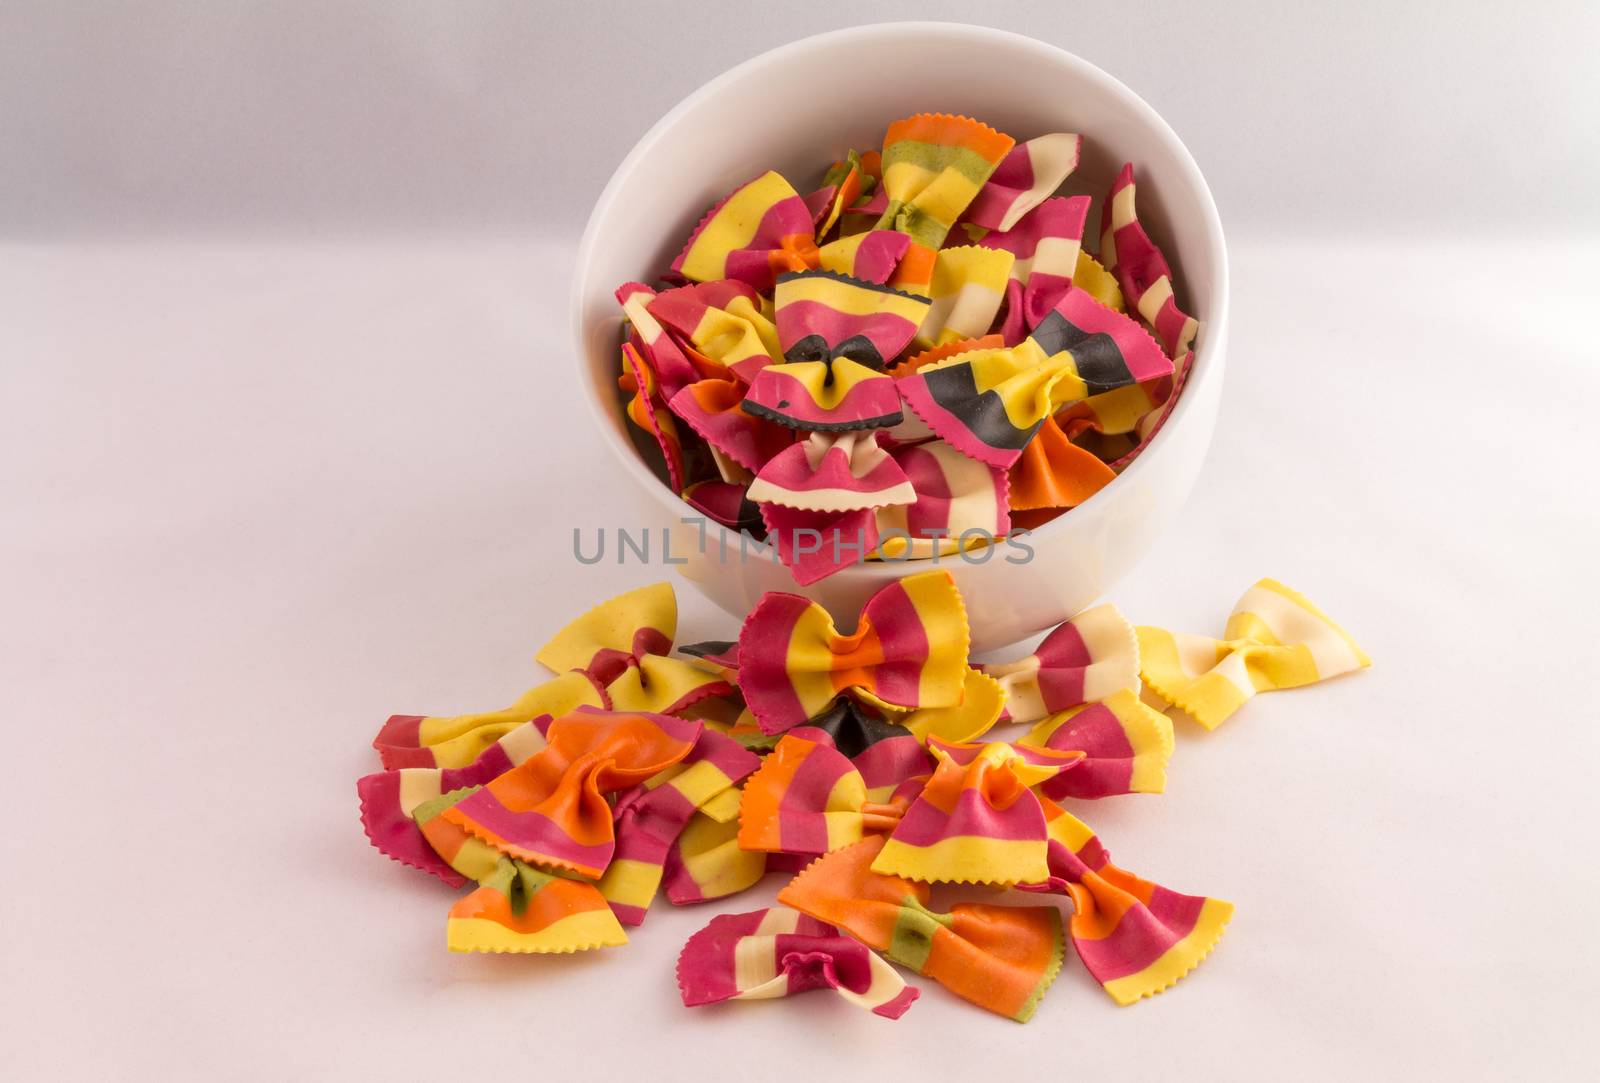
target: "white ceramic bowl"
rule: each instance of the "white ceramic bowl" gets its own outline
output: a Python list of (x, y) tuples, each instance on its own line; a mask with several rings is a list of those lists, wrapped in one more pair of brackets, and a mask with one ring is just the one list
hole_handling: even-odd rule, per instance
[(771, 167), (802, 189), (846, 150), (876, 148), (889, 121), (920, 111), (971, 115), (1020, 140), (1066, 130), (1084, 135), (1083, 162), (1064, 190), (1094, 195), (1087, 235), (1098, 237), (1099, 201), (1123, 162), (1135, 164), (1140, 219), (1171, 261), (1186, 308), (1201, 321), (1194, 367), (1180, 402), (1152, 444), (1112, 483), (1085, 503), (1030, 534), (1031, 561), (1010, 563), (1022, 553), (999, 546), (983, 565), (944, 557), (967, 602), (975, 652), (1007, 645), (1076, 614), (1134, 566), (1185, 501), (1206, 453), (1219, 405), (1227, 328), (1228, 274), (1221, 223), (1208, 187), (1183, 143), (1147, 103), (1103, 71), (1054, 45), (992, 29), (939, 22), (869, 25), (804, 39), (758, 56), (711, 80), (672, 109), (633, 147), (597, 200), (577, 257), (572, 306), (580, 385), (621, 468), (642, 494), (640, 520), (627, 527), (670, 528), (678, 571), (719, 606), (741, 617), (766, 590), (795, 591), (824, 604), (848, 630), (868, 596), (894, 578), (932, 568), (932, 561), (859, 563), (808, 587), (800, 587), (768, 551), (741, 549), (737, 535), (701, 521), (641, 459), (618, 403), (621, 315), (612, 291), (626, 280), (652, 281), (670, 262), (706, 208), (741, 183)]

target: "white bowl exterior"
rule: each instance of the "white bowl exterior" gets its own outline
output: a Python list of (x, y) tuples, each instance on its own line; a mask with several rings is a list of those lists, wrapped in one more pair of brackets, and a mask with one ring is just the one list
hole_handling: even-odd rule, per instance
[(1227, 320), (1227, 265), (1221, 225), (1211, 194), (1185, 146), (1149, 106), (1110, 76), (1062, 49), (1007, 32), (955, 24), (903, 23), (861, 27), (805, 39), (754, 58), (703, 86), (656, 124), (621, 164), (598, 200), (579, 251), (574, 279), (573, 330), (582, 385), (608, 444), (643, 494), (646, 519), (629, 527), (669, 527), (676, 569), (719, 606), (740, 617), (768, 590), (799, 592), (821, 603), (848, 627), (870, 594), (895, 578), (934, 567), (932, 561), (864, 562), (804, 588), (768, 552), (741, 546), (737, 535), (701, 521), (639, 458), (616, 398), (621, 317), (613, 292), (623, 281), (651, 279), (667, 266), (706, 208), (741, 183), (771, 167), (803, 185), (847, 150), (877, 147), (888, 121), (917, 112), (938, 111), (974, 116), (1021, 139), (1059, 130), (1084, 134), (1084, 159), (1067, 188), (1097, 197), (1087, 233), (1098, 234), (1098, 203), (1123, 161), (1135, 164), (1140, 218), (1172, 263), (1182, 298), (1203, 324), (1188, 386), (1158, 437), (1113, 483), (1085, 503), (1027, 536), (1033, 559), (1010, 564), (1019, 551), (1000, 545), (983, 565), (948, 556), (937, 563), (951, 570), (967, 603), (975, 652), (1007, 645), (1077, 614), (1131, 568), (1169, 524), (1192, 487), (1210, 441), (1220, 398)]

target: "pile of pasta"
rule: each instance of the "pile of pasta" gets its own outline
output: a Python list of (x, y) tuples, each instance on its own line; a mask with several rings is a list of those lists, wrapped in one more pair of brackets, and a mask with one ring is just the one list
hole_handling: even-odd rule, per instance
[(847, 153), (807, 196), (770, 170), (740, 187), (707, 212), (656, 288), (632, 281), (616, 291), (625, 319), (621, 382), (627, 415), (661, 454), (660, 472), (688, 504), (707, 518), (771, 543), (801, 585), (819, 580), (860, 559), (915, 559), (991, 544), (1011, 531), (1035, 527), (1088, 500), (1147, 446), (1174, 407), (1192, 362), (1198, 323), (1179, 307), (1171, 267), (1138, 220), (1132, 164), (1125, 165), (1101, 203), (1098, 258), (1083, 249), (1091, 197), (1055, 195), (1080, 161), (1081, 136), (1052, 133), (1020, 143), (974, 119), (923, 113), (889, 124), (881, 150)]
[[(1221, 639), (1134, 627), (1111, 605), (1098, 605), (1051, 631), (1027, 657), (998, 665), (971, 662), (965, 604), (946, 570), (909, 575), (874, 594), (847, 636), (819, 606), (796, 594), (767, 593), (731, 640), (677, 645), (677, 605), (669, 583), (639, 588), (605, 602), (568, 624), (536, 656), (553, 674), (505, 709), (454, 716), (393, 715), (373, 741), (384, 769), (358, 780), (362, 823), (383, 854), (467, 891), (445, 917), (447, 947), (462, 952), (568, 953), (622, 945), (661, 894), (678, 907), (732, 898), (774, 872), (792, 877), (770, 907), (715, 917), (682, 948), (677, 977), (684, 1004), (774, 998), (821, 987), (882, 1016), (899, 1017), (919, 995), (900, 970), (923, 976), (982, 1008), (1022, 1022), (1031, 1017), (1062, 964), (1067, 944), (1119, 1005), (1169, 988), (1209, 955), (1233, 910), (1224, 900), (1170, 890), (1122, 868), (1071, 807), (1088, 801), (1162, 792), (1175, 743), (1170, 708), (1214, 728), (1257, 692), (1308, 684), (1370, 664), (1351, 638), (1302, 595), (1266, 579), (1241, 597)], [(988, 887), (983, 901), (941, 902), (950, 884)]]

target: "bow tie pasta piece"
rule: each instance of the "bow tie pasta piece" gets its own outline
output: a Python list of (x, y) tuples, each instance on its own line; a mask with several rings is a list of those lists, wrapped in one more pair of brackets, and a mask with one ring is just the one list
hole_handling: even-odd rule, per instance
[(440, 767), (461, 769), (476, 760), (486, 749), (513, 730), (541, 716), (553, 717), (566, 714), (582, 706), (607, 707), (603, 689), (586, 674), (574, 669), (546, 681), (524, 693), (516, 702), (502, 710), (446, 717), (399, 715), (389, 717), (373, 742), (384, 769)]
[(1003, 468), (1015, 461), (1045, 419), (1059, 404), (1082, 398), (1083, 385), (1073, 369), (1070, 354), (1058, 359), (1049, 358), (1031, 338), (1015, 347), (977, 349), (928, 365), (898, 381), (901, 398), (929, 430), (963, 454), (987, 465)]
[(482, 789), (440, 815), (509, 856), (532, 863), (570, 869), (589, 877), (599, 877), (611, 860), (615, 844), (612, 809), (602, 795), (632, 787), (687, 757), (702, 729), (702, 724), (653, 714), (605, 712), (584, 709), (552, 722), (547, 733), (547, 747), (514, 769), (485, 784)]
[(794, 430), (757, 417), (744, 409), (745, 384), (736, 380), (706, 379), (690, 384), (673, 397), (668, 404), (673, 413), (682, 419), (718, 453), (750, 472), (759, 471), (767, 462), (794, 442)]
[(940, 761), (930, 781), (896, 826), (872, 867), (877, 872), (929, 882), (1010, 884), (1043, 880), (1048, 875), (1045, 820), (1033, 788), (1077, 764), (1083, 754), (995, 743), (952, 745), (933, 739), (928, 746)]
[(728, 695), (733, 690), (725, 680), (685, 661), (660, 655), (644, 655), (605, 688), (610, 708), (615, 710), (679, 715), (685, 713), (695, 704), (710, 697)]
[(758, 768), (759, 758), (724, 735), (706, 727), (685, 759), (619, 796), (614, 809), (615, 852), (597, 886), (623, 925), (640, 925), (661, 884), (668, 852), (695, 813), (723, 794), (734, 792), (732, 787)]
[(1074, 798), (1091, 799), (1134, 793), (1163, 793), (1167, 766), (1175, 747), (1171, 719), (1143, 703), (1136, 692), (1125, 688), (1099, 702), (1079, 706), (1045, 718), (1024, 737), (1021, 743), (1063, 751), (1084, 753), (1086, 757), (1073, 768), (1039, 785), (1039, 794), (1052, 799)]
[(791, 427), (825, 431), (839, 431), (889, 426), (902, 420), (898, 391), (880, 370), (908, 344), (927, 310), (927, 301), (884, 287), (826, 272), (782, 276), (777, 284), (774, 304), (779, 338), (786, 362), (756, 373), (744, 405), (747, 411)]
[(1077, 167), (1081, 154), (1082, 136), (1066, 133), (1056, 133), (1037, 137), (1014, 146), (1000, 163), (973, 201), (963, 217), (964, 221), (985, 229), (1003, 231), (1012, 229), (1022, 217), (1047, 199)]
[(423, 803), (412, 813), (418, 827), (439, 856), (456, 872), (481, 886), (452, 909), (447, 926), (447, 946), (454, 951), (492, 951), (533, 953), (563, 953), (627, 942), (616, 918), (601, 910), (608, 901), (596, 885), (561, 877), (508, 858), (440, 815), (477, 791), (479, 787), (461, 788)]
[(677, 980), (684, 1005), (695, 1006), (734, 1000), (763, 1000), (780, 998), (815, 989), (831, 989), (848, 1002), (886, 1018), (898, 1019), (920, 995), (886, 962), (862, 943), (841, 935), (836, 928), (783, 906), (735, 915), (719, 915), (687, 941), (677, 963)]
[(701, 368), (648, 310), (648, 306), (658, 296), (657, 291), (641, 283), (629, 282), (618, 288), (615, 295), (633, 332), (632, 337), (646, 365), (659, 381), (661, 398), (669, 401), (679, 390), (702, 377)]
[(1083, 612), (1051, 631), (1031, 654), (1014, 662), (984, 665), (983, 670), (1000, 682), (1007, 692), (1007, 718), (1014, 722), (1032, 722), (1085, 703), (1102, 700), (1123, 689), (1139, 691), (1140, 645), (1134, 628), (1113, 604), (1106, 603)]
[(1072, 442), (1061, 428), (1056, 415), (1048, 416), (1007, 472), (1009, 499), (1014, 510), (1066, 509), (1078, 506), (1116, 478), (1116, 472), (1092, 452)]
[(1063, 406), (1101, 392), (1171, 373), (1172, 366), (1153, 339), (1130, 318), (1101, 306), (1081, 290), (1071, 289), (1023, 343), (1007, 349), (974, 351), (935, 363), (897, 382), (904, 400), (936, 433), (964, 453), (992, 465), (1009, 467), (1045, 420)]
[(834, 162), (824, 176), (820, 187), (804, 199), (812, 214), (815, 230), (815, 240), (820, 244), (838, 222), (843, 210), (857, 203), (865, 193), (876, 187), (877, 179), (867, 172), (862, 156), (851, 149), (843, 160)]
[(812, 215), (803, 198), (778, 173), (770, 171), (740, 187), (707, 213), (672, 266), (673, 271), (692, 281), (704, 282), (727, 278), (737, 279), (763, 291), (771, 289), (776, 274), (818, 265)]
[(868, 833), (892, 831), (919, 788), (930, 763), (915, 738), (906, 735), (913, 758), (893, 765), (904, 776), (876, 801), (856, 763), (830, 745), (798, 737), (786, 733), (742, 789), (738, 843), (745, 850), (817, 855), (857, 842)]
[(1044, 884), (1022, 885), (1023, 889), (1067, 894), (1076, 908), (1068, 927), (1069, 936), (1084, 965), (1118, 1005), (1127, 1005), (1165, 990), (1192, 971), (1214, 949), (1234, 911), (1232, 904), (1218, 899), (1184, 895), (1143, 880), (1110, 863), (1108, 852), (1089, 828), (1052, 801), (1043, 799), (1050, 839), (1051, 878)]
[(1065, 354), (1071, 356), (1073, 373), (1083, 385), (1083, 397), (1171, 375), (1173, 366), (1147, 332), (1130, 318), (1103, 306), (1081, 289), (1070, 288), (1034, 328), (1028, 341), (1035, 342), (1042, 353), (1053, 359)]
[(663, 655), (672, 649), (677, 623), (676, 595), (670, 583), (663, 581), (628, 591), (596, 605), (561, 629), (536, 654), (537, 661), (554, 671), (579, 670), (587, 673), (606, 685), (645, 655)]
[(1372, 661), (1350, 636), (1304, 596), (1273, 579), (1261, 579), (1242, 596), (1230, 616), (1222, 640), (1142, 626), (1138, 630), (1142, 675), (1150, 690), (1166, 702), (1179, 707), (1207, 729), (1214, 729), (1258, 692), (1298, 687), (1367, 667)]
[(484, 750), (474, 762), (463, 768), (435, 768), (415, 767), (384, 771), (362, 777), (357, 783), (361, 821), (369, 840), (379, 851), (395, 861), (427, 872), (457, 887), (467, 881), (430, 845), (415, 821), (414, 812), (425, 803), (452, 791), (484, 785), (530, 758), (547, 747), (543, 729), (551, 720), (545, 717), (514, 728)]
[(891, 231), (872, 230), (837, 239), (822, 246), (819, 252), (820, 269), (879, 285), (887, 283), (908, 251), (911, 241), (907, 235)]
[(815, 511), (792, 508), (776, 503), (758, 504), (769, 542), (776, 548), (780, 562), (789, 569), (796, 583), (803, 586), (816, 582), (864, 559), (875, 550), (879, 540), (874, 509), (869, 508), (841, 511)]
[(906, 347), (929, 311), (929, 301), (894, 289), (826, 271), (817, 271), (780, 275), (774, 294), (774, 310), (779, 342), (786, 361), (824, 361), (845, 356), (872, 369), (882, 369)]
[(1009, 277), (1014, 273), (1012, 253), (998, 248), (970, 245), (939, 250), (935, 258), (929, 289), (929, 307), (915, 338), (922, 346), (934, 346), (981, 336), (990, 330), (1005, 298)]
[(825, 745), (785, 735), (742, 789), (739, 838), (741, 849), (818, 855), (860, 840), (865, 832), (867, 796), (864, 780), (845, 756)]
[(782, 360), (776, 329), (758, 293), (744, 283), (724, 280), (667, 290), (648, 303), (648, 313), (690, 343), (702, 374), (708, 378), (725, 378), (730, 371), (746, 384), (764, 367)]
[(1051, 198), (1044, 201), (1008, 231), (990, 233), (977, 243), (981, 246), (1006, 251), (1014, 256), (1006, 289), (1007, 316), (1002, 330), (1007, 344), (1019, 342), (1053, 310), (1071, 286), (1081, 250), (1081, 242), (1090, 203), (1089, 196)]
[(662, 393), (662, 388), (654, 372), (634, 344), (628, 341), (621, 346), (622, 370), (618, 383), (623, 391), (631, 395), (625, 409), (626, 415), (632, 423), (651, 435), (662, 454), (669, 484), (676, 490), (683, 489), (689, 475), (682, 440)]
[(1002, 717), (1005, 708), (1006, 692), (999, 682), (978, 669), (969, 667), (964, 679), (962, 699), (958, 705), (950, 707), (926, 707), (900, 714), (895, 721), (925, 743), (936, 739), (951, 745), (974, 741), (994, 726)]
[(450, 909), (447, 925), (447, 948), (454, 952), (566, 953), (625, 944), (628, 939), (604, 899), (594, 885), (502, 857), (498, 869)]
[(1017, 907), (967, 903), (953, 906), (948, 914), (929, 910), (929, 886), (871, 869), (884, 843), (883, 836), (874, 836), (813, 861), (780, 893), (777, 901), (841, 929), (894, 961), (936, 981), (955, 994), (987, 1010), (1026, 1023), (1059, 972), (1064, 950), (1060, 913), (1052, 906)]
[(1101, 258), (1107, 270), (1114, 272), (1127, 299), (1156, 332), (1171, 359), (1178, 360), (1189, 350), (1198, 332), (1198, 322), (1177, 308), (1174, 281), (1167, 260), (1145, 231), (1137, 216), (1133, 168), (1131, 163), (1124, 165), (1102, 206)]
[(732, 819), (720, 820), (701, 811), (695, 815), (669, 849), (664, 868), (663, 888), (671, 904), (679, 906), (715, 900), (739, 893), (759, 882), (767, 871), (767, 853), (742, 849), (738, 843), (739, 825), (736, 806)]
[(872, 432), (846, 432), (836, 434), (812, 433), (802, 442), (793, 445), (764, 465), (746, 494), (751, 500), (813, 511), (837, 512), (911, 502), (916, 495), (905, 472), (878, 443)]
[(568, 624), (537, 653), (537, 660), (553, 670), (580, 670), (605, 689), (606, 706), (625, 711), (676, 713), (706, 697), (731, 693), (731, 686), (717, 675), (669, 656), (676, 630), (677, 614), (675, 595), (669, 582), (661, 582), (630, 591), (600, 604)]
[(896, 284), (916, 292), (926, 292), (934, 252), (943, 246), (946, 236), (1014, 145), (1014, 139), (968, 117), (923, 113), (892, 123), (886, 132), (882, 156), (883, 186), (888, 201), (876, 228), (897, 230), (911, 236), (912, 250), (902, 262)]
[(798, 595), (769, 591), (746, 618), (739, 640), (740, 689), (764, 732), (780, 733), (817, 716), (838, 696), (848, 691), (883, 707), (955, 706), (961, 700), (969, 641), (965, 609), (949, 572), (941, 570), (910, 576), (881, 588), (864, 606), (856, 633), (841, 636), (826, 610)]
[(1011, 530), (1008, 473), (963, 454), (944, 441), (934, 440), (926, 443), (895, 447), (889, 452), (909, 480), (914, 499), (878, 509), (879, 549), (886, 559), (919, 558), (938, 553), (947, 554), (991, 543)]

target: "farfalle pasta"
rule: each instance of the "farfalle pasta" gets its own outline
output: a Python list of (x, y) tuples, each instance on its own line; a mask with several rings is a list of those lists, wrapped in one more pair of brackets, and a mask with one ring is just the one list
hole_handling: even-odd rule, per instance
[(682, 337), (685, 352), (697, 362), (696, 371), (705, 378), (725, 378), (731, 373), (747, 383), (764, 367), (783, 361), (775, 324), (764, 309), (765, 299), (748, 284), (727, 278), (666, 290), (647, 303), (647, 312), (665, 328)]
[(948, 572), (938, 571), (908, 577), (883, 587), (864, 605), (856, 633), (841, 636), (826, 609), (800, 596), (769, 592), (746, 619), (739, 638), (740, 688), (763, 731), (772, 733), (785, 731), (819, 714), (845, 692), (886, 708), (953, 706), (961, 701), (969, 640), (964, 606)]
[(1299, 687), (1370, 666), (1370, 659), (1348, 634), (1304, 596), (1273, 579), (1261, 579), (1242, 596), (1229, 617), (1222, 640), (1146, 626), (1138, 628), (1141, 674), (1147, 687), (1162, 700), (1179, 708), (1209, 730), (1218, 726), (1258, 692)]
[(759, 288), (769, 288), (777, 273), (817, 266), (817, 253), (812, 216), (804, 201), (782, 176), (771, 170), (734, 191), (707, 213), (671, 267), (686, 279), (703, 282), (731, 277)]
[(836, 239), (819, 249), (819, 264), (822, 269), (881, 286), (889, 281), (912, 243), (907, 235), (889, 231), (870, 231)]
[[(850, 150), (810, 177), (787, 178), (769, 169), (715, 201), (657, 282), (629, 281), (616, 290), (623, 317), (621, 411), (650, 438), (638, 445), (692, 512), (761, 544), (805, 586), (865, 560), (920, 560), (987, 546), (1046, 523), (1092, 498), (1154, 440), (1183, 392), (1200, 326), (1184, 312), (1179, 284), (1135, 213), (1131, 166), (1126, 166), (1100, 203), (1099, 253), (1085, 252), (1085, 224), (1097, 199), (1078, 190), (1077, 168), (1093, 133), (1002, 133), (977, 118), (929, 112), (887, 121), (880, 149)], [(886, 451), (933, 444), (917, 499), (876, 501), (850, 507), (812, 506), (757, 475), (810, 434), (826, 433), (865, 448), (873, 431)], [(989, 487), (958, 459), (1011, 477)], [(928, 463), (959, 487), (941, 491)], [(937, 539), (943, 529), (970, 544)]]
[[(1058, 974), (1067, 941), (1114, 1002), (1128, 1005), (1182, 980), (1215, 948), (1233, 911), (1227, 901), (1172, 891), (1113, 864), (1097, 836), (1062, 803), (1163, 792), (1175, 747), (1173, 720), (1141, 698), (1141, 687), (1213, 726), (1240, 703), (1241, 679), (1254, 691), (1308, 683), (1367, 663), (1349, 637), (1303, 597), (1268, 579), (1246, 592), (1220, 641), (1131, 626), (1112, 605), (1095, 606), (1052, 631), (1026, 659), (977, 667), (968, 660), (965, 605), (946, 571), (909, 575), (870, 598), (852, 635), (840, 635), (825, 611), (799, 596), (770, 592), (753, 608), (737, 637), (678, 644), (676, 596), (664, 582), (630, 590), (570, 620), (536, 654), (554, 675), (507, 708), (475, 715), (390, 718), (375, 744), (387, 768), (357, 781), (363, 827), (379, 852), (463, 890), (443, 914), (448, 950), (539, 955), (624, 946), (662, 894), (671, 905), (704, 905), (740, 894), (770, 875), (791, 877), (773, 908), (715, 917), (683, 947), (677, 974), (684, 1004), (779, 998), (825, 988), (857, 1006), (894, 1019), (918, 996), (895, 968), (907, 969), (996, 1014), (1027, 1021)], [(1018, 903), (1025, 895), (947, 905), (935, 891), (1065, 895), (1073, 909)]]
[(633, 341), (622, 345), (622, 370), (618, 380), (619, 387), (630, 396), (625, 408), (628, 419), (652, 436), (662, 454), (670, 483), (679, 491), (686, 483), (689, 472), (685, 466), (683, 443), (673, 417), (668, 411), (663, 388), (653, 368)]
[(1067, 798), (1090, 799), (1136, 793), (1162, 793), (1165, 787), (1167, 765), (1176, 747), (1172, 723), (1165, 715), (1144, 704), (1135, 692), (1124, 688), (1097, 702), (1079, 705), (1042, 720), (1021, 740), (1024, 744), (1083, 754), (1078, 763), (1038, 786), (1041, 795), (1058, 800)]
[(929, 302), (915, 341), (930, 347), (982, 336), (993, 326), (1001, 307), (1015, 262), (1012, 253), (997, 248), (972, 245), (941, 249), (936, 256), (929, 286)]
[(550, 669), (581, 674), (603, 692), (603, 707), (674, 715), (703, 698), (727, 694), (732, 688), (715, 674), (670, 655), (677, 627), (676, 597), (668, 584), (658, 583), (616, 596), (571, 622), (537, 652), (536, 660)]
[(385, 769), (437, 767), (460, 768), (468, 766), (503, 736), (537, 718), (565, 714), (582, 706), (602, 707), (608, 705), (604, 687), (581, 669), (573, 669), (532, 687), (511, 705), (500, 710), (452, 716), (393, 715), (384, 724), (372, 742)]
[(1075, 949), (1088, 970), (1118, 1004), (1125, 1005), (1165, 990), (1192, 971), (1215, 947), (1233, 913), (1233, 905), (1218, 899), (1180, 894), (1143, 880), (1112, 864), (1107, 851), (1089, 827), (1048, 798), (1042, 800), (1049, 834), (1049, 880), (1036, 885), (1021, 885), (1026, 889), (1068, 894), (1076, 908), (1067, 928)]
[(1139, 690), (1140, 644), (1135, 629), (1114, 605), (1108, 603), (1088, 609), (1050, 631), (1030, 655), (1013, 662), (986, 664), (983, 671), (999, 681), (1006, 694), (1006, 718), (1016, 722), (1031, 722), (1086, 703), (1102, 700), (1123, 689)]
[(963, 220), (986, 230), (1003, 231), (1012, 229), (1022, 217), (1056, 191), (1077, 166), (1081, 155), (1082, 137), (1068, 133), (1052, 133), (1015, 145), (1002, 160), (964, 214)]
[(711, 901), (740, 893), (760, 881), (767, 871), (767, 853), (743, 849), (738, 842), (739, 823), (736, 810), (733, 818), (725, 821), (698, 811), (669, 848), (664, 865), (662, 888), (672, 904), (680, 906)]
[(1108, 390), (1170, 374), (1173, 366), (1151, 337), (1131, 319), (1102, 306), (1083, 291), (1070, 289), (1019, 346), (965, 353), (920, 369), (899, 381), (902, 397), (933, 431), (961, 451), (991, 465), (1006, 467), (1016, 460), (1048, 416), (1069, 404)]
[(631, 926), (641, 924), (660, 886), (669, 850), (696, 813), (757, 769), (760, 759), (729, 737), (705, 727), (684, 759), (618, 796), (613, 809), (615, 850), (598, 881), (598, 888), (622, 923)]
[(560, 954), (625, 944), (628, 940), (609, 905), (594, 884), (504, 858), (492, 873), (479, 883), (478, 888), (455, 903), (448, 913), (446, 943), (450, 951), (534, 954)]
[(441, 813), (441, 817), (516, 859), (598, 877), (611, 861), (615, 844), (612, 809), (603, 796), (641, 783), (688, 756), (702, 725), (659, 715), (582, 710), (550, 723), (546, 748)]
[(813, 433), (765, 463), (747, 490), (750, 500), (813, 511), (843, 511), (910, 503), (917, 497), (911, 481), (896, 459), (880, 446), (875, 433), (847, 432), (839, 433)]
[(869, 801), (888, 802), (898, 788), (911, 779), (926, 775), (934, 763), (925, 748), (926, 738), (904, 725), (902, 716), (898, 719), (877, 715), (870, 707), (853, 699), (841, 697), (820, 715), (789, 731), (784, 735), (829, 746), (850, 759), (853, 768), (860, 773)]
[(930, 780), (895, 826), (873, 866), (874, 871), (908, 877), (919, 881), (1009, 884), (1039, 880), (1047, 876), (1045, 823), (1038, 797), (1031, 791), (1074, 765), (1081, 753), (996, 743), (950, 745), (933, 738), (928, 747), (940, 761)]
[(856, 842), (869, 834), (892, 831), (925, 780), (931, 763), (914, 736), (907, 735), (921, 756), (910, 772), (873, 792), (856, 762), (828, 743), (809, 740), (791, 733), (784, 735), (741, 791), (738, 842), (746, 850), (817, 856)]
[(1148, 236), (1137, 216), (1132, 163), (1123, 167), (1102, 206), (1101, 258), (1106, 269), (1116, 274), (1123, 293), (1129, 302), (1154, 329), (1169, 355), (1175, 362), (1187, 352), (1198, 331), (1198, 322), (1177, 307), (1171, 270), (1163, 254)]
[(841, 934), (837, 928), (784, 906), (737, 915), (721, 915), (687, 941), (676, 966), (681, 999), (687, 1007), (734, 1000), (768, 1000), (816, 989), (830, 989), (848, 1002), (891, 1020), (901, 1017), (918, 997), (920, 990), (908, 985), (890, 965), (864, 944)]
[(1010, 529), (1009, 479), (1006, 472), (965, 456), (943, 441), (935, 440), (895, 448), (889, 452), (909, 481), (912, 499), (880, 507), (877, 518), (880, 539), (877, 550), (886, 560), (925, 556), (936, 550), (944, 554), (974, 545), (986, 545)]
[(1060, 426), (1059, 415), (1046, 416), (1032, 438), (1006, 472), (1009, 505), (1014, 512), (1075, 508), (1116, 479), (1115, 471), (1091, 451), (1073, 442)]
[(928, 317), (930, 301), (890, 288), (826, 270), (780, 275), (774, 291), (774, 318), (785, 361), (826, 361), (846, 357), (873, 369), (884, 369), (889, 359), (898, 356)]
[(659, 293), (643, 283), (628, 282), (618, 288), (615, 295), (631, 328), (630, 341), (653, 377), (659, 384), (660, 397), (667, 402), (682, 388), (704, 376), (704, 361), (699, 362), (668, 332), (648, 309)]
[(1013, 255), (1005, 295), (1007, 306), (1001, 329), (1006, 344), (1016, 344), (1035, 328), (1057, 304), (1071, 286), (1081, 252), (1081, 243), (1090, 203), (1088, 196), (1048, 198), (1007, 230), (988, 233), (977, 244)]
[(401, 863), (419, 869), (457, 886), (467, 882), (428, 843), (412, 817), (417, 808), (428, 801), (455, 790), (480, 786), (500, 776), (546, 747), (542, 725), (549, 725), (548, 717), (522, 724), (496, 740), (470, 764), (461, 768), (406, 767), (366, 775), (357, 781), (361, 821), (368, 838), (381, 853)]
[(926, 292), (936, 255), (957, 220), (977, 196), (988, 179), (1015, 143), (1012, 138), (968, 117), (925, 113), (889, 124), (882, 153), (882, 190), (887, 201), (877, 226), (908, 234), (913, 245), (901, 263), (894, 283), (915, 292)]
[(879, 541), (874, 508), (863, 508), (841, 511), (821, 511), (791, 508), (777, 503), (759, 504), (768, 538), (798, 585), (805, 586), (824, 578), (876, 551)]
[(833, 852), (812, 863), (779, 894), (779, 902), (842, 929), (899, 964), (938, 982), (957, 995), (998, 1014), (1026, 1023), (1060, 970), (1064, 947), (1060, 913), (1053, 906), (1005, 906), (963, 903), (943, 914), (929, 909), (930, 891), (926, 884), (874, 870), (885, 840), (878, 835)]

